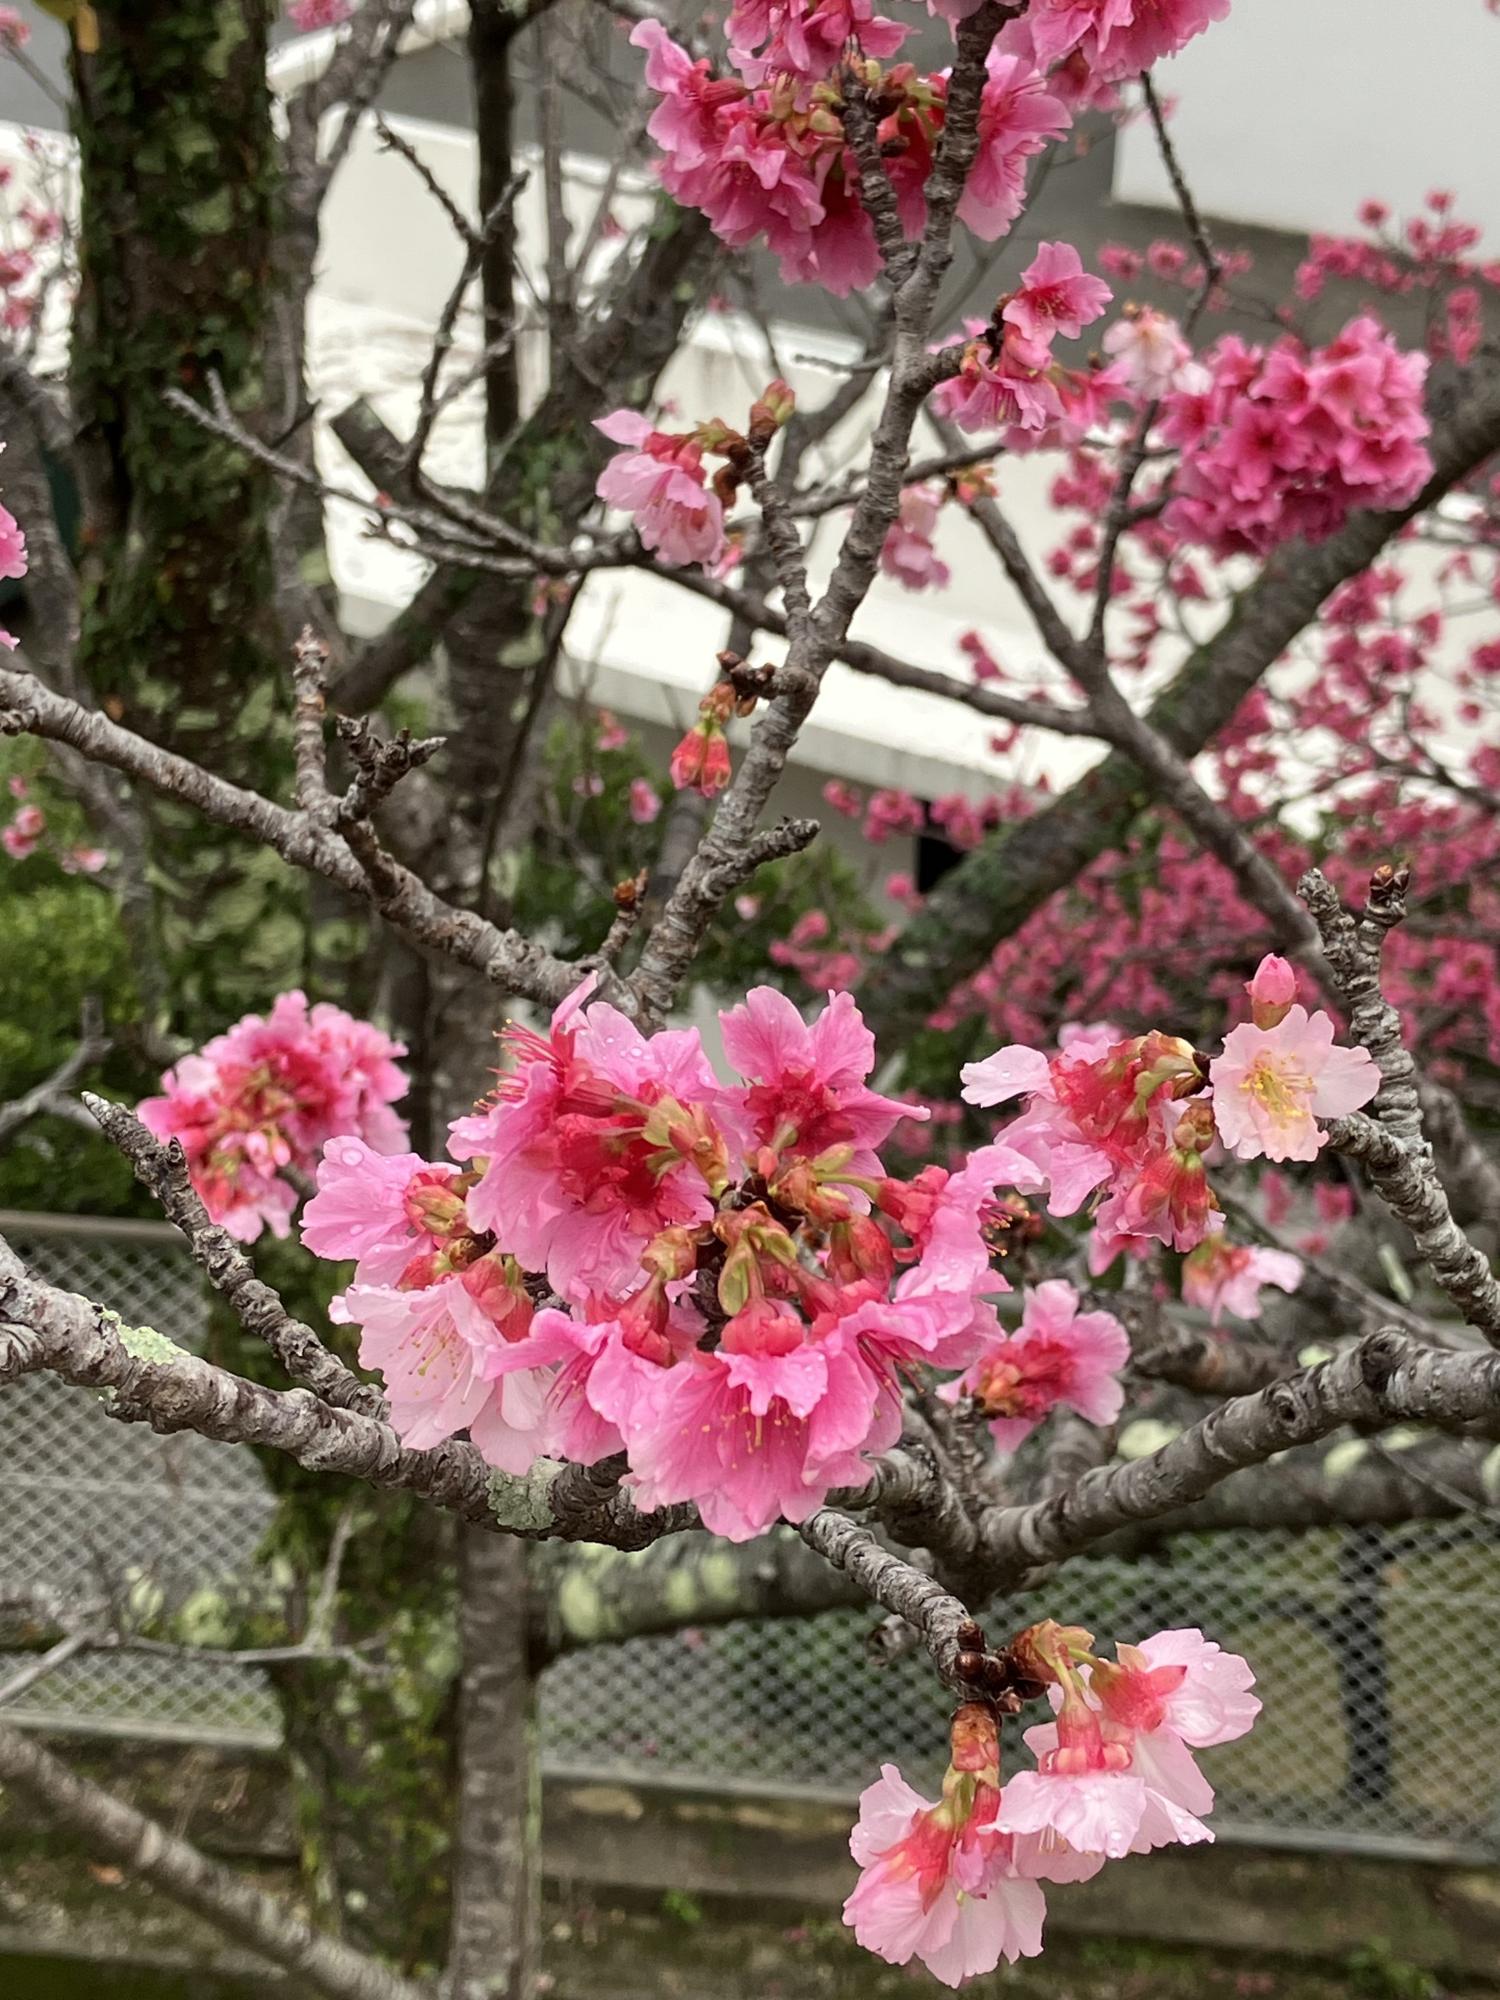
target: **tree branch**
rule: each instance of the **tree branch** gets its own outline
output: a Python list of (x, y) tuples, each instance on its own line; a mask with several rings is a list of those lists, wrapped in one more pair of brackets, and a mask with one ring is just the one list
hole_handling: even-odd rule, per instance
[(329, 1935), (312, 1929), (279, 1899), (256, 1888), (238, 1872), (211, 1860), (191, 1845), (70, 1768), (21, 1731), (0, 1722), (0, 1780), (26, 1794), (47, 1818), (80, 1838), (91, 1851), (113, 1859), (328, 2000), (429, 2000), (423, 1989)]

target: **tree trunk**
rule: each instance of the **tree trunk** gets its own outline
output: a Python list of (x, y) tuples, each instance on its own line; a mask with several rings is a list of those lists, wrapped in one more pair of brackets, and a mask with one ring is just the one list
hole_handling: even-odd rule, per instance
[[(285, 674), (275, 622), (268, 527), (273, 492), (267, 471), (164, 400), (173, 387), (203, 398), (216, 377), (233, 407), (253, 421), (261, 399), (266, 333), (274, 308), (273, 255), (277, 162), (265, 76), (269, 0), (185, 0), (154, 7), (100, 0), (98, 53), (73, 52), (81, 171), (80, 286), (71, 367), (83, 487), (84, 604), (77, 659), (85, 682), (110, 713), (170, 747), (241, 781), (274, 788), (286, 769)], [(268, 975), (297, 969), (299, 890), (284, 871), (204, 830), (194, 815), (152, 807), (159, 922), (182, 1026), (212, 1027), (264, 990)]]
[(535, 1687), (529, 1660), (528, 1578), (530, 1551), (525, 1543), (474, 1528), (461, 1530), (459, 1631), (462, 1656), (459, 1691), (457, 1811), (451, 1873), (453, 1908), (445, 2000), (530, 2000), (538, 1990), (540, 1831), (540, 1778), (536, 1752)]

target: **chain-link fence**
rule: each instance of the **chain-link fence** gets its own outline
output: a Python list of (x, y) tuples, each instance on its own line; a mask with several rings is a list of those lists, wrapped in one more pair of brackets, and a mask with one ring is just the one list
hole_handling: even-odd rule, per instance
[[(1172, 1625), (1196, 1624), (1255, 1663), (1266, 1711), (1250, 1736), (1204, 1759), (1221, 1796), (1215, 1825), (1246, 1837), (1481, 1858), (1500, 1855), (1500, 1526), (1485, 1513), (1438, 1526), (1183, 1539), (1158, 1559), (1067, 1564), (1039, 1601), (987, 1614), (996, 1633), (1045, 1613), (1126, 1640)], [(920, 1657), (876, 1666), (865, 1645), (875, 1616), (850, 1611), (805, 1621), (754, 1620), (583, 1652), (557, 1662), (542, 1679), (542, 1748), (549, 1768), (562, 1772), (853, 1796), (884, 1757), (929, 1776), (944, 1703)], [(165, 1440), (111, 1421), (88, 1394), (36, 1379), (0, 1394), (0, 1590), (39, 1585), (81, 1597), (105, 1591), (222, 1589), (249, 1570), (272, 1507), (251, 1455), (186, 1435)], [(277, 1712), (258, 1676), (232, 1668), (111, 1654), (71, 1661), (16, 1709), (38, 1723), (198, 1740), (274, 1742)], [(0, 1228), (43, 1273), (191, 1346), (203, 1325), (198, 1283), (170, 1230), (0, 1217)]]

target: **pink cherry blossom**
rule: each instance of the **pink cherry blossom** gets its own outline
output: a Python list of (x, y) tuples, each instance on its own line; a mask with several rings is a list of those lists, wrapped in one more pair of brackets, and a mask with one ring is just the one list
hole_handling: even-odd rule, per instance
[(1212, 23), (1227, 17), (1231, 0), (1035, 0), (1025, 16), (1002, 34), (1002, 46), (1024, 46), (1038, 63), (1047, 68), (1076, 54), (1089, 76), (1107, 83), (1129, 79), (1172, 55)]
[(413, 1153), (381, 1154), (352, 1132), (328, 1140), (316, 1172), (317, 1192), (304, 1206), (299, 1225), (302, 1242), (316, 1256), (335, 1261), (356, 1260), (355, 1283), (394, 1286), (415, 1255), (438, 1238), (432, 1224), (441, 1214), (450, 1226), (463, 1206), (461, 1193), (452, 1191), (458, 1170), (447, 1163), (430, 1163)]
[(879, 1095), (866, 1082), (877, 1061), (875, 1043), (851, 994), (836, 993), (809, 1025), (791, 1000), (777, 989), (764, 986), (751, 989), (744, 1004), (719, 1015), (725, 1050), (732, 1065), (750, 1081), (747, 1088), (722, 1092), (720, 1101), (730, 1115), (747, 1121), (752, 1145), (775, 1145), (801, 1156), (816, 1156), (835, 1148), (845, 1149), (845, 1172), (861, 1176), (882, 1172), (876, 1152), (900, 1119), (926, 1117), (922, 1108)]
[(644, 546), (658, 552), (668, 563), (712, 565), (719, 558), (724, 543), (722, 502), (705, 487), (701, 448), (692, 437), (658, 432), (639, 414), (622, 409), (596, 421), (595, 426), (614, 441), (640, 447), (617, 454), (603, 469), (596, 483), (596, 493), (606, 504), (632, 514)]
[(1243, 1320), (1257, 1320), (1261, 1313), (1261, 1288), (1269, 1284), (1289, 1293), (1297, 1289), (1304, 1271), (1301, 1261), (1290, 1253), (1256, 1246), (1229, 1244), (1220, 1233), (1211, 1233), (1184, 1261), (1182, 1272), (1182, 1294), (1185, 1302), (1208, 1312), (1214, 1325), (1218, 1325), (1225, 1311)]
[(353, 0), (288, 0), (286, 11), (289, 21), (301, 32), (339, 27), (350, 18), (354, 10)]
[(753, 82), (761, 82), (767, 74), (784, 70), (810, 82), (827, 76), (841, 65), (847, 43), (855, 40), (864, 56), (882, 59), (898, 51), (911, 29), (876, 14), (869, 0), (777, 0), (736, 0), (725, 26), (734, 64)]
[(24, 804), (13, 816), (11, 820), (0, 832), (0, 843), (12, 859), (23, 860), (35, 850), (46, 828), (46, 816), (43, 809), (33, 804)]
[(639, 825), (652, 824), (660, 814), (662, 802), (659, 794), (647, 779), (638, 776), (631, 781), (629, 796), (629, 813), (633, 822)]
[(988, 76), (982, 99), (977, 152), (958, 209), (958, 218), (981, 240), (994, 241), (1004, 234), (1025, 206), (1027, 162), (1068, 129), (1072, 118), (1063, 103), (1049, 91), (1047, 79), (1028, 61), (995, 48), (987, 59)]
[(1085, 274), (1078, 251), (1069, 244), (1042, 242), (1032, 263), (1022, 272), (1020, 288), (1005, 302), (1000, 315), (1026, 338), (1047, 343), (1054, 335), (1076, 339), (1084, 327), (1100, 317), (1114, 295), (1103, 281)]
[(395, 1059), (406, 1051), (376, 1028), (325, 1002), (310, 1006), (297, 990), (279, 996), (268, 1016), (249, 1015), (163, 1076), (164, 1095), (142, 1101), (137, 1113), (155, 1136), (181, 1140), (195, 1186), (212, 1216), (242, 1241), (254, 1241), (266, 1226), (285, 1236), (298, 1194), (281, 1169), (310, 1174), (327, 1139), (352, 1134), (380, 1153), (398, 1150), (407, 1130), (390, 1106), (408, 1087)]
[(844, 1919), (862, 1945), (894, 1965), (918, 1958), (943, 1984), (956, 1988), (965, 1978), (993, 1971), (1003, 1957), (1008, 1962), (1040, 1953), (1046, 1902), (1035, 1881), (1021, 1879), (1008, 1864), (1009, 1842), (993, 1830), (996, 1795), (988, 1786), (966, 1817), (946, 1801), (934, 1805), (908, 1785), (895, 1765), (885, 1764), (880, 1779), (861, 1794), (859, 1816), (849, 1844), (862, 1876), (844, 1906)]
[(1125, 381), (1145, 401), (1161, 399), (1176, 382), (1182, 369), (1189, 362), (1191, 352), (1175, 319), (1153, 307), (1131, 308), (1105, 332), (1101, 344), (1104, 351), (1120, 366)]
[(648, 1038), (612, 1006), (587, 1002), (596, 978), (575, 989), (555, 1012), (548, 1037), (513, 1027), (504, 1039), (516, 1062), (489, 1105), (453, 1124), (448, 1148), (456, 1158), (478, 1161), (481, 1175), (467, 1202), (476, 1228), (491, 1231), (528, 1271), (546, 1271), (555, 1290), (573, 1301), (627, 1287), (638, 1277), (640, 1254), (647, 1241), (663, 1228), (704, 1218), (712, 1206), (701, 1174), (685, 1160), (677, 1161), (646, 1131), (653, 1109), (667, 1100), (710, 1101), (718, 1088), (695, 1030), (670, 1030)]
[(1089, 1688), (1107, 1717), (1130, 1730), (1150, 1735), (1165, 1730), (1192, 1748), (1206, 1748), (1233, 1740), (1249, 1732), (1263, 1704), (1250, 1691), (1256, 1679), (1246, 1660), (1206, 1639), (1198, 1628), (1179, 1628), (1159, 1633), (1135, 1646), (1117, 1644), (1118, 1665), (1100, 1663), (1090, 1673)]
[(1273, 953), (1263, 958), (1245, 989), (1250, 999), (1254, 1026), (1269, 1030), (1279, 1024), (1297, 997), (1296, 973), (1287, 961)]
[(914, 486), (903, 489), (898, 516), (887, 534), (880, 558), (880, 567), (910, 591), (945, 587), (950, 579), (950, 570), (937, 554), (933, 540), (944, 496), (930, 486)]
[(3, 6), (0, 10), (0, 46), (13, 50), (24, 48), (30, 37), (30, 27), (15, 7)]
[(1240, 1159), (1315, 1160), (1327, 1137), (1315, 1120), (1343, 1117), (1365, 1105), (1379, 1090), (1381, 1077), (1366, 1050), (1334, 1046), (1334, 1022), (1322, 1011), (1309, 1016), (1305, 1008), (1294, 1004), (1276, 1027), (1266, 1031), (1246, 1022), (1225, 1037), (1223, 1052), (1210, 1065), (1215, 1120), (1224, 1145)]
[(27, 574), (27, 556), (25, 536), (14, 516), (0, 504), (0, 578), (17, 579)]
[(973, 1395), (989, 1419), (989, 1428), (999, 1449), (1013, 1452), (1051, 1409), (1063, 1404), (1094, 1424), (1111, 1424), (1120, 1413), (1125, 1395), (1117, 1376), (1130, 1357), (1127, 1331), (1113, 1315), (1102, 1311), (1080, 1312), (1077, 1290), (1065, 1280), (1049, 1280), (1027, 1290), (1019, 1329), (992, 1342), (957, 1382), (944, 1391), (951, 1401), (964, 1394)]
[(694, 1500), (706, 1527), (732, 1541), (751, 1540), (778, 1519), (803, 1522), (822, 1505), (830, 1488), (859, 1478), (860, 1452), (870, 1435), (881, 1386), (850, 1340), (837, 1333), (815, 1340), (791, 1309), (756, 1301), (728, 1322), (716, 1351), (694, 1350), (675, 1366), (661, 1370), (653, 1394), (638, 1396), (629, 1410), (608, 1409), (625, 1435), (637, 1505), (647, 1511), (679, 1501)]
[(937, 413), (967, 432), (1011, 429), (1022, 432), (1039, 432), (1063, 415), (1063, 403), (1053, 376), (1050, 351), (1044, 343), (1024, 338), (1016, 328), (1008, 327), (998, 342), (987, 332), (965, 346), (958, 374), (936, 387), (931, 400)]
[(1234, 335), (1220, 341), (1173, 383), (1163, 413), (1162, 438), (1183, 448), (1166, 521), (1172, 530), (1222, 556), (1266, 552), (1294, 536), (1320, 541), (1339, 528), (1354, 506), (1399, 507), (1413, 499), (1431, 472), (1423, 392), (1428, 357), (1401, 351), (1373, 317), (1362, 314), (1326, 347), (1310, 349), (1290, 334), (1266, 348), (1248, 347)]

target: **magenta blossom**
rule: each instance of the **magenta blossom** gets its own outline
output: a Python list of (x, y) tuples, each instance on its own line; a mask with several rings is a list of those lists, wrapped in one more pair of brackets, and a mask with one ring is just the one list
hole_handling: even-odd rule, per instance
[(1069, 244), (1042, 242), (1034, 259), (1022, 274), (1020, 287), (1002, 307), (1002, 320), (1015, 326), (1023, 337), (1045, 343), (1055, 336), (1077, 339), (1083, 328), (1100, 317), (1114, 295), (1102, 280), (1085, 274), (1078, 251)]

